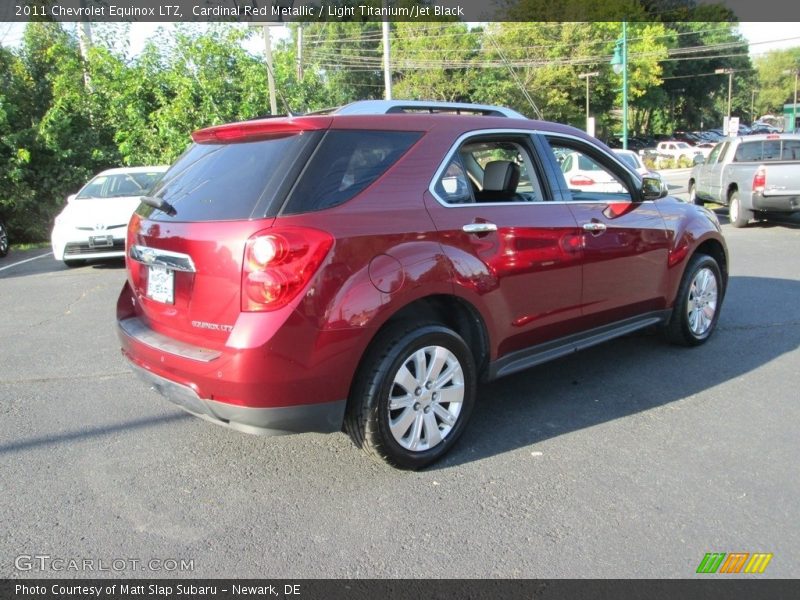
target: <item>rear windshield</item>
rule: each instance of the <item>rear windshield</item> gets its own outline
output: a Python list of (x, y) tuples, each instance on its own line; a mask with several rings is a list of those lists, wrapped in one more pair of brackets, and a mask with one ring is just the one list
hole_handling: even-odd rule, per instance
[(142, 204), (137, 212), (141, 215), (155, 220), (185, 222), (239, 220), (262, 218), (274, 212), (282, 202), (294, 179), (321, 136), (321, 132), (305, 132), (281, 137), (254, 141), (220, 144), (194, 144), (183, 154), (154, 189), (151, 195), (162, 198), (176, 210), (172, 216), (161, 210)]
[(392, 166), (423, 134), (416, 132), (392, 131), (332, 130), (326, 134), (303, 173), (281, 214), (296, 214), (328, 208), (341, 204), (352, 198), (370, 185)]
[(734, 158), (734, 162), (754, 162), (777, 161), (785, 161), (800, 160), (800, 140), (789, 139), (779, 140), (771, 140), (747, 142), (742, 143), (737, 149)]

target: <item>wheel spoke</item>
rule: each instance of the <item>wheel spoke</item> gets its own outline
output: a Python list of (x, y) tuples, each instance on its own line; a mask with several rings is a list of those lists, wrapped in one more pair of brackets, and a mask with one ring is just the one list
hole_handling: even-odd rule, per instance
[(437, 381), (441, 373), (450, 354), (450, 353), (447, 349), (437, 346), (434, 350), (430, 364), (425, 376), (425, 382)]
[(425, 437), (428, 447), (432, 447), (438, 445), (443, 439), (437, 422), (433, 412), (429, 412), (423, 416), (423, 420)]
[(455, 376), (461, 372), (461, 365), (454, 359), (440, 375), (434, 383), (433, 386), (434, 389), (440, 390), (454, 378)]
[(408, 446), (410, 450), (418, 450), (420, 445), (423, 427), (423, 413), (415, 413), (415, 417)]
[(459, 403), (463, 402), (464, 392), (464, 387), (462, 383), (458, 385), (455, 385), (445, 388), (439, 390), (439, 399), (437, 400), (438, 404)]
[(405, 364), (398, 371), (394, 379), (394, 383), (403, 389), (407, 394), (413, 394), (414, 390), (418, 387), (418, 382), (409, 370)]
[(410, 407), (405, 409), (401, 415), (396, 419), (390, 421), (390, 428), (396, 440), (400, 441), (404, 438), (409, 429), (415, 421), (418, 415), (419, 414)]
[(413, 397), (411, 394), (407, 394), (403, 396), (390, 397), (389, 408), (391, 410), (398, 410), (409, 407), (413, 406)]
[(446, 426), (451, 427), (455, 425), (457, 418), (441, 405), (435, 404), (433, 407), (433, 411)]
[(427, 358), (425, 349), (421, 349), (414, 353), (413, 359), (416, 377), (416, 386), (422, 386), (425, 382), (425, 375), (427, 372)]

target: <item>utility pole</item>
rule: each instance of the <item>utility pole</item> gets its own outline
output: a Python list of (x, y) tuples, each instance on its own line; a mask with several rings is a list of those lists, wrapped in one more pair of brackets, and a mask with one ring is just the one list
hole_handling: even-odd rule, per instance
[(755, 120), (754, 105), (754, 101), (756, 93), (756, 89), (754, 87), (751, 91), (751, 108), (750, 112), (751, 118), (751, 123), (753, 123), (756, 119)]
[[(385, 100), (392, 100), (392, 82), (390, 64), (390, 33), (388, 17), (382, 23), (383, 52), (385, 95)], [(384, 0), (383, 5), (387, 10), (388, 15), (388, 0)]]
[[(89, 92), (92, 92), (91, 78), (87, 67), (89, 56), (89, 51), (92, 45), (92, 38), (91, 23), (86, 21), (77, 24), (79, 48), (81, 56), (83, 60), (83, 73), (85, 89)], [(81, 6), (84, 7), (84, 1), (82, 0)]]
[(727, 74), (729, 79), (728, 91), (727, 110), (727, 119), (730, 120), (732, 108), (732, 77), (735, 69), (727, 68), (721, 68), (719, 69), (715, 69), (714, 74)]
[(303, 77), (303, 29), (304, 31), (303, 23), (299, 23), (297, 27), (297, 77), (298, 81), (302, 81)]
[(792, 132), (795, 133), (797, 132), (797, 114), (798, 92), (798, 75), (800, 75), (800, 68), (796, 68), (795, 71), (794, 97), (793, 112)]
[[(590, 78), (593, 77), (599, 76), (599, 71), (594, 71), (592, 72), (578, 74), (578, 79), (586, 79), (586, 127), (587, 133), (589, 133), (590, 125), (590, 107), (589, 90), (589, 86)], [(590, 135), (594, 135), (591, 132)]]
[(268, 82), (270, 101), (270, 111), (271, 115), (277, 115), (277, 104), (275, 86), (275, 82), (273, 72), (273, 60), (271, 48), (270, 23), (264, 23), (262, 24), (265, 47), (265, 55), (268, 73)]

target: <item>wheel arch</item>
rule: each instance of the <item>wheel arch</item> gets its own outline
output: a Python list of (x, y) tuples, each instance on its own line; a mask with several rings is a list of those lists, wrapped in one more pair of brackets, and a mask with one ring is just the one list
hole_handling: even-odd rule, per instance
[(734, 192), (738, 192), (738, 184), (736, 183), (730, 183), (726, 191), (726, 196), (725, 196), (727, 205), (728, 204), (730, 204), (730, 199)]
[(719, 266), (723, 280), (724, 288), (727, 288), (728, 276), (728, 258), (724, 248), (720, 241), (713, 238), (709, 238), (702, 242), (691, 255), (700, 254), (708, 255), (713, 258)]
[(386, 332), (399, 326), (403, 323), (417, 322), (422, 323), (438, 323), (451, 329), (462, 337), (474, 356), (476, 369), (480, 378), (484, 374), (489, 362), (489, 339), (487, 327), (478, 310), (467, 301), (454, 295), (444, 294), (436, 294), (418, 298), (399, 308), (376, 329), (358, 360), (356, 373), (351, 382), (351, 394), (359, 373), (365, 364), (365, 360), (375, 348), (380, 339)]

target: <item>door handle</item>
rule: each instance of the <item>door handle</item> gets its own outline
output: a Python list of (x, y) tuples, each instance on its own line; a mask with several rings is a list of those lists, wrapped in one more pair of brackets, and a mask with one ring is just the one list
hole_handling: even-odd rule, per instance
[(596, 222), (592, 222), (583, 224), (582, 228), (586, 231), (597, 233), (605, 231), (607, 227), (604, 223)]
[(497, 231), (497, 225), (493, 223), (471, 223), (463, 226), (462, 229), (465, 233), (476, 234), (484, 233), (493, 232)]

